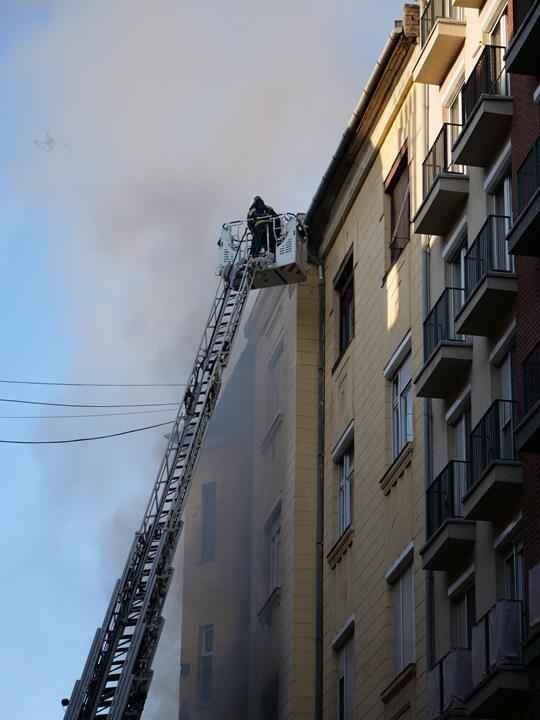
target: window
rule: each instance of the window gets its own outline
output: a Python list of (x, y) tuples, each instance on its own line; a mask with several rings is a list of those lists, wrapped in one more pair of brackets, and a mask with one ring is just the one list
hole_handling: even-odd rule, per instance
[(339, 652), (338, 665), (338, 720), (353, 720), (354, 716), (354, 634), (341, 648)]
[(338, 513), (338, 531), (340, 537), (351, 523), (352, 485), (354, 470), (354, 446), (352, 443), (344, 453), (339, 462), (339, 490)]
[(505, 599), (522, 601), (524, 593), (524, 569), (523, 546), (521, 542), (513, 545), (511, 550), (505, 558), (504, 563), (504, 573)]
[(452, 494), (454, 506), (452, 509), (455, 517), (463, 517), (462, 500), (468, 489), (467, 476), (470, 458), (470, 440), (471, 426), (470, 409), (467, 409), (457, 420), (453, 427), (454, 454), (454, 490)]
[(393, 588), (394, 612), (394, 635), (395, 657), (395, 674), (397, 675), (408, 665), (414, 662), (415, 657), (414, 642), (415, 644), (414, 613), (413, 565), (410, 565), (396, 581)]
[(279, 507), (272, 515), (266, 526), (267, 544), (267, 591), (270, 595), (276, 588), (280, 587), (280, 561), (281, 529), (281, 513)]
[(339, 356), (340, 358), (354, 337), (354, 277), (353, 258), (351, 253), (342, 270), (338, 274), (338, 278), (335, 283), (335, 288), (339, 296)]
[[(494, 259), (497, 263), (495, 267), (508, 270), (513, 272), (514, 266), (514, 261), (513, 256), (508, 253), (508, 243), (504, 240), (504, 247), (499, 248), (500, 239), (496, 236), (503, 232), (508, 233), (513, 223), (512, 216), (512, 196), (511, 177), (509, 175), (505, 177), (494, 191), (492, 197), (493, 214), (502, 218), (507, 218), (497, 222), (497, 232), (494, 233), (493, 246)], [(505, 257), (499, 257), (502, 253)], [(499, 223), (501, 224), (500, 230)]]
[(410, 238), (410, 201), (408, 156), (406, 147), (395, 162), (385, 184), (385, 191), (390, 199), (390, 240), (389, 244), (391, 265), (397, 260)]
[(408, 442), (412, 440), (413, 434), (412, 401), (412, 382), (411, 355), (409, 354), (404, 361), (398, 370), (392, 382), (392, 425), (393, 459), (395, 459)]
[(472, 629), (476, 621), (475, 598), (475, 588), (472, 586), (453, 602), (454, 608), (456, 647), (472, 649)]
[(214, 651), (214, 634), (213, 625), (208, 625), (199, 628), (199, 657), (198, 690), (197, 695), (199, 704), (207, 704), (211, 702), (212, 698), (213, 653)]
[(202, 501), (201, 524), (201, 563), (209, 562), (215, 560), (216, 530), (216, 482), (211, 482), (202, 485)]
[(278, 720), (279, 714), (279, 674), (276, 674), (272, 679), (261, 695), (261, 702), (262, 720)]
[[(500, 435), (501, 457), (504, 458), (512, 459), (514, 455), (513, 448), (513, 402), (500, 402)], [(513, 354), (511, 350), (504, 358), (499, 367), (499, 385), (500, 399), (503, 401), (512, 401), (514, 396), (513, 365), (514, 367)]]
[(269, 399), (268, 403), (269, 407), (269, 415), (270, 423), (272, 423), (282, 411), (282, 368), (283, 342), (279, 341), (270, 358), (268, 369), (268, 385)]
[(460, 125), (462, 124), (462, 101), (461, 86), (454, 98), (447, 108), (447, 114), (448, 122), (453, 124)]

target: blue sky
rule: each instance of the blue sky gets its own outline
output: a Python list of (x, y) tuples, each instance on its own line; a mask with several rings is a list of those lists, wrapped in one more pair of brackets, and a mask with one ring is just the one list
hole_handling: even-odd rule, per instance
[[(183, 382), (213, 293), (216, 237), (221, 222), (244, 214), (254, 194), (263, 194), (280, 210), (301, 210), (307, 207), (403, 3), (392, 0), (377, 7), (363, 0), (322, 1), (205, 3), (203, 8), (176, 0), (75, 3), (66, 1), (8, 0), (0, 5), (0, 264), (4, 340), (0, 357), (0, 379), (82, 382)], [(84, 664), (93, 633), (100, 622), (115, 578), (119, 575), (163, 449), (161, 429), (122, 438), (69, 446), (0, 446), (3, 510), (2, 539), (7, 565), (1, 599), (0, 689), (3, 720), (53, 720), (61, 715), (60, 699), (69, 693)], [(165, 414), (95, 419), (0, 419), (0, 439), (47, 439), (113, 432), (170, 418)], [(61, 402), (123, 403), (177, 400), (178, 389), (61, 388), (0, 385), (0, 397)], [(179, 611), (173, 601), (163, 645), (170, 647), (162, 665), (174, 667)], [(0, 403), (0, 415), (52, 414), (44, 408)], [(32, 143), (47, 132), (68, 145), (47, 154)], [(145, 714), (146, 720), (167, 717), (157, 699)]]

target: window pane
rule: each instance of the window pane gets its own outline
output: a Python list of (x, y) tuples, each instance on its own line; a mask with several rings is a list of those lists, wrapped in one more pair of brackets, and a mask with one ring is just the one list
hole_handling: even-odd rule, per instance
[(351, 637), (340, 650), (338, 664), (338, 717), (344, 720), (354, 720), (354, 637)]
[(403, 661), (403, 617), (402, 612), (403, 608), (402, 601), (402, 582), (400, 578), (394, 587), (394, 641), (395, 663), (395, 673), (396, 675), (400, 673), (404, 666)]
[(402, 598), (403, 596), (403, 666), (413, 662), (415, 657), (414, 640), (414, 596), (413, 585), (414, 579), (413, 566), (411, 565), (405, 572), (402, 577), (403, 589)]

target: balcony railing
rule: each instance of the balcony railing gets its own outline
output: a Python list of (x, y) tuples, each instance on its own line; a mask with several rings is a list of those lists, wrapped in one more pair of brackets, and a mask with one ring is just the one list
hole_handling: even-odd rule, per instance
[(505, 51), (505, 47), (486, 45), (475, 67), (465, 83), (461, 92), (462, 98), (462, 115), (463, 125), (465, 125), (476, 107), (482, 95), (507, 95), (507, 78), (504, 68), (503, 56)]
[(424, 339), (424, 362), (426, 362), (431, 355), (443, 341), (460, 341), (465, 342), (470, 340), (469, 336), (462, 335), (455, 333), (454, 320), (456, 315), (462, 307), (464, 302), (464, 290), (461, 288), (446, 288), (428, 315), (423, 325)]
[(520, 26), (522, 25), (529, 12), (535, 4), (535, 0), (513, 0), (513, 31), (514, 36)]
[(459, 712), (465, 710), (465, 699), (472, 689), (471, 670), (471, 651), (466, 648), (454, 648), (442, 658), (428, 674), (427, 681), (427, 720), (435, 720), (444, 713), (451, 710)]
[(430, 149), (426, 158), (423, 163), (423, 193), (425, 198), (436, 179), (442, 172), (464, 174), (465, 170), (464, 166), (453, 163), (451, 149), (461, 130), (461, 125), (452, 123), (444, 123), (438, 135)]
[(430, 0), (427, 5), (421, 17), (420, 26), (420, 38), (421, 46), (424, 46), (436, 22), (440, 18), (446, 18), (459, 20), (463, 20), (463, 9), (459, 7), (454, 7), (452, 0)]
[(540, 341), (529, 354), (523, 362), (524, 403), (524, 414), (526, 415), (540, 400)]
[(450, 461), (430, 485), (427, 491), (427, 512), (428, 538), (430, 538), (445, 521), (452, 518), (463, 518), (462, 500), (467, 490), (470, 463), (464, 461)]
[(522, 164), (517, 171), (518, 207), (518, 213), (522, 212), (532, 197), (540, 187), (540, 136), (536, 141)]
[(515, 415), (515, 402), (510, 400), (495, 400), (480, 421), (471, 432), (470, 441), (471, 463), (471, 472), (467, 479), (469, 489), (476, 483), (493, 462), (518, 460), (514, 439)]
[(510, 217), (497, 215), (489, 215), (470, 248), (468, 250), (465, 257), (465, 300), (468, 298), (487, 273), (494, 272), (513, 272), (513, 260), (507, 253), (506, 235), (510, 222)]
[(523, 638), (523, 618), (521, 601), (515, 600), (499, 600), (495, 605), (472, 629), (472, 682), (474, 687), (478, 686), (489, 673), (501, 665), (520, 665), (522, 660), (521, 649), (521, 642)]

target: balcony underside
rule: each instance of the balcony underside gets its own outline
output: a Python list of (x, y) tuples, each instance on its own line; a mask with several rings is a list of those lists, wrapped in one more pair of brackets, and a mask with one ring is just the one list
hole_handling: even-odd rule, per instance
[(453, 0), (453, 7), (460, 7), (477, 9), (481, 9), (487, 0)]
[(472, 343), (446, 341), (440, 345), (428, 359), (415, 381), (417, 395), (421, 397), (436, 398), (446, 398), (458, 379), (466, 372), (472, 362)]
[(463, 128), (453, 148), (453, 162), (460, 164), (471, 165), (477, 167), (488, 167), (493, 161), (497, 150), (507, 137), (511, 127), (513, 104), (512, 97), (482, 95), (474, 111)]
[(519, 461), (498, 461), (492, 463), (480, 479), (471, 488), (463, 499), (463, 513), (465, 518), (469, 520), (478, 520), (493, 521), (519, 496), (522, 486), (522, 467)]
[(540, 403), (537, 403), (519, 423), (515, 430), (515, 438), (517, 451), (527, 453), (540, 453)]
[(540, 667), (540, 627), (537, 627), (537, 629), (530, 632), (522, 643), (523, 655), (523, 664), (528, 667)]
[(514, 302), (517, 289), (517, 280), (513, 273), (500, 272), (487, 275), (481, 280), (468, 298), (455, 320), (455, 329), (458, 334), (481, 336), (489, 336), (498, 323), (501, 317)]
[(467, 698), (466, 707), (466, 717), (485, 718), (496, 720), (517, 720), (525, 715), (529, 702), (529, 673), (524, 667), (501, 666), (490, 673), (473, 691)]
[(529, 202), (517, 219), (507, 236), (508, 242), (509, 252), (515, 255), (531, 256), (540, 257), (540, 187)]
[(471, 546), (475, 541), (475, 522), (453, 518), (446, 521), (432, 536), (421, 550), (423, 568), (429, 570), (438, 570), (443, 571), (448, 570), (464, 550)]
[(516, 73), (528, 75), (540, 75), (540, 54), (538, 49), (540, 42), (540, 3), (537, 3), (535, 8), (526, 20), (517, 30), (506, 53), (505, 60), (507, 71), (511, 73)]
[(463, 21), (439, 18), (436, 22), (422, 51), (418, 61), (413, 71), (413, 81), (419, 83), (441, 85), (456, 57), (464, 43), (466, 31), (466, 26)]
[(469, 190), (469, 180), (467, 176), (455, 173), (441, 173), (436, 179), (414, 218), (415, 233), (444, 236), (454, 223), (465, 204)]

